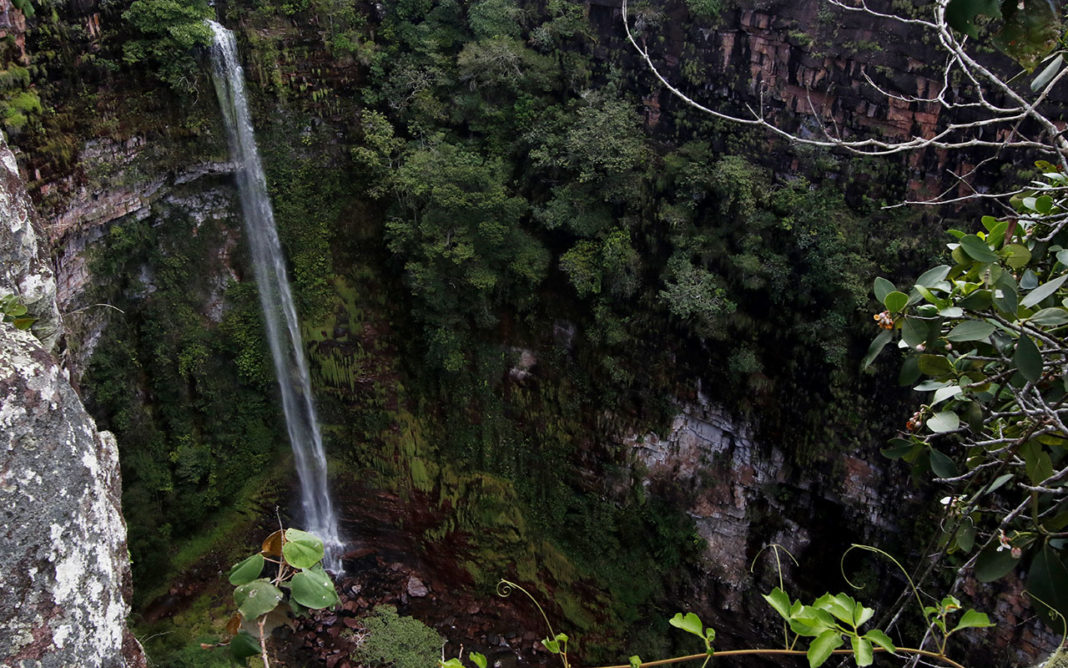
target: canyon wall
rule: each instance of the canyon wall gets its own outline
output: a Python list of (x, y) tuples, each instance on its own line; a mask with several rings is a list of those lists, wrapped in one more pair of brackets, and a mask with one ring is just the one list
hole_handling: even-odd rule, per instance
[(0, 533), (4, 534), (7, 565), (0, 574), (0, 665), (60, 667), (69, 665), (112, 667), (146, 665), (139, 645), (126, 628), (131, 583), (125, 524), (121, 512), (121, 488), (117, 444), (112, 434), (98, 430), (68, 380), (68, 373), (50, 352), (62, 333), (46, 245), (37, 243), (32, 214), (12, 153), (0, 135), (0, 256), (5, 270), (0, 283), (0, 294), (19, 294), (38, 320), (33, 334), (0, 322), (0, 485)]

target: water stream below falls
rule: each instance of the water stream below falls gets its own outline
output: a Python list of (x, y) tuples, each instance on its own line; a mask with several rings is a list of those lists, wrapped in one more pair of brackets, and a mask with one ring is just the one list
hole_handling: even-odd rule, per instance
[(327, 570), (340, 572), (342, 547), (337, 518), (328, 488), (326, 459), (311, 390), (309, 367), (304, 351), (299, 325), (261, 163), (247, 106), (243, 70), (238, 62), (235, 35), (215, 22), (209, 21), (214, 37), (211, 49), (212, 75), (227, 131), (230, 154), (235, 164), (239, 196), (270, 348), (280, 388), (285, 419), (300, 482), (304, 529), (322, 538), (326, 551), (324, 565)]

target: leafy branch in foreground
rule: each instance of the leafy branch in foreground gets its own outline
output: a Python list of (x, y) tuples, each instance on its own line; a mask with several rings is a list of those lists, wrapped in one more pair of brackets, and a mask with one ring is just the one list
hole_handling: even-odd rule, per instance
[(1016, 212), (1003, 218), (983, 217), (980, 232), (949, 231), (955, 240), (948, 244), (953, 264), (935, 266), (921, 275), (910, 289), (899, 290), (887, 279), (876, 278), (873, 293), (884, 310), (874, 317), (883, 331), (874, 339), (864, 363), (868, 365), (892, 340), (906, 353), (898, 382), (929, 394), (883, 454), (910, 463), (915, 476), (930, 476), (945, 487), (942, 550), (964, 556), (957, 581), (970, 569), (982, 583), (997, 580), (1029, 561), (1027, 589), (1062, 615), (1068, 612), (1068, 568), (1063, 557), (1068, 535), (1068, 269), (1068, 175), (1054, 164), (1038, 161), (1042, 176), (1012, 200)]
[[(879, 629), (860, 630), (876, 612), (846, 594), (825, 594), (809, 604), (793, 599), (780, 587), (776, 587), (763, 598), (785, 621), (793, 634), (785, 636), (783, 648), (757, 648), (717, 651), (711, 646), (716, 637), (715, 628), (706, 625), (694, 612), (678, 613), (668, 620), (669, 624), (700, 639), (705, 646), (702, 653), (644, 662), (639, 656), (631, 656), (628, 663), (600, 668), (639, 668), (703, 660), (702, 668), (708, 665), (711, 659), (744, 656), (805, 656), (811, 668), (822, 666), (832, 655), (851, 655), (858, 666), (863, 667), (873, 665), (875, 653), (884, 653), (904, 659), (911, 657), (925, 657), (955, 668), (963, 668), (962, 664), (946, 656), (946, 642), (951, 635), (967, 628), (981, 628), (993, 626), (985, 613), (962, 609), (960, 601), (953, 597), (946, 597), (936, 605), (923, 607), (924, 618), (941, 632), (938, 651), (896, 646), (887, 634)], [(534, 602), (549, 628), (550, 636), (541, 642), (549, 651), (559, 656), (565, 668), (570, 666), (566, 651), (567, 635), (555, 633), (541, 606), (529, 592), (513, 582), (502, 580), (498, 586), (499, 595), (507, 596), (516, 588)], [(439, 668), (465, 668), (462, 657), (439, 661)], [(472, 652), (469, 659), (479, 668), (486, 668), (487, 657)], [(951, 624), (948, 617), (963, 611), (957, 624)], [(797, 648), (801, 639), (809, 639), (807, 649)], [(848, 639), (851, 649), (841, 649)]]
[[(269, 666), (267, 643), (269, 630), (266, 626), (270, 615), (277, 610), (288, 610), (298, 614), (308, 609), (323, 609), (339, 603), (339, 598), (330, 577), (322, 568), (324, 549), (322, 541), (312, 534), (293, 528), (276, 531), (265, 539), (259, 552), (234, 565), (229, 573), (229, 582), (236, 587), (234, 597), (238, 610), (226, 627), (232, 638), (229, 644), (231, 657), (243, 666), (249, 657), (259, 654), (265, 667)], [(251, 624), (257, 632), (255, 636), (244, 627)]]

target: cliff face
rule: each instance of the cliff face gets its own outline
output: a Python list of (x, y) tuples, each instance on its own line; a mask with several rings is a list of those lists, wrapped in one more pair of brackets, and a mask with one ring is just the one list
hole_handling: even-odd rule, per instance
[(23, 665), (22, 660), (39, 661), (41, 666), (143, 666), (138, 646), (125, 629), (129, 573), (125, 526), (121, 515), (117, 444), (109, 432), (99, 432), (56, 362), (30, 334), (0, 326), (0, 430), (3, 434), (0, 473), (0, 496), (3, 500), (0, 530), (6, 538), (8, 565), (0, 575), (0, 661), (5, 665)]
[(0, 294), (17, 294), (37, 321), (32, 329), (46, 348), (54, 349), (61, 333), (61, 322), (56, 300), (56, 283), (48, 256), (38, 244), (38, 235), (34, 225), (35, 212), (25, 192), (15, 158), (4, 137), (0, 136), (0, 209), (3, 213), (0, 234), (0, 257), (3, 261), (0, 273)]
[(125, 626), (130, 582), (125, 526), (120, 509), (121, 492), (117, 445), (111, 433), (98, 431), (68, 380), (67, 373), (50, 353), (61, 333), (52, 272), (33, 228), (31, 212), (15, 161), (4, 139), (0, 136), (0, 221), (0, 255), (4, 268), (0, 292), (17, 292), (38, 319), (34, 336), (0, 322), (0, 531), (5, 537), (7, 565), (0, 574), (0, 665), (83, 666), (144, 666), (144, 654)]

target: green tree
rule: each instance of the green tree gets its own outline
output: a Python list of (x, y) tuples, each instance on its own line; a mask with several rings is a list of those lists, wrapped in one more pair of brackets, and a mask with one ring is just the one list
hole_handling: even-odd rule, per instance
[(124, 20), (128, 22), (137, 36), (126, 43), (123, 48), (124, 60), (129, 64), (140, 64), (149, 68), (152, 75), (180, 94), (190, 94), (197, 91), (200, 77), (198, 64), (194, 56), (194, 48), (208, 45), (211, 40), (211, 30), (204, 22), (215, 15), (207, 0), (135, 0), (123, 14)]
[[(509, 193), (502, 164), (437, 136), (426, 144), (415, 144), (405, 153), (391, 183), (397, 206), (387, 225), (386, 235), (390, 250), (403, 261), (406, 281), (417, 301), (419, 318), (434, 329), (443, 330), (431, 337), (448, 348), (455, 345), (455, 332), (470, 326), (489, 327), (497, 322), (496, 307), (508, 299), (517, 304), (545, 277), (549, 256), (540, 242), (521, 228), (520, 223), (527, 210), (526, 200)], [(455, 366), (456, 355), (445, 354), (444, 358), (454, 360), (446, 366)]]

